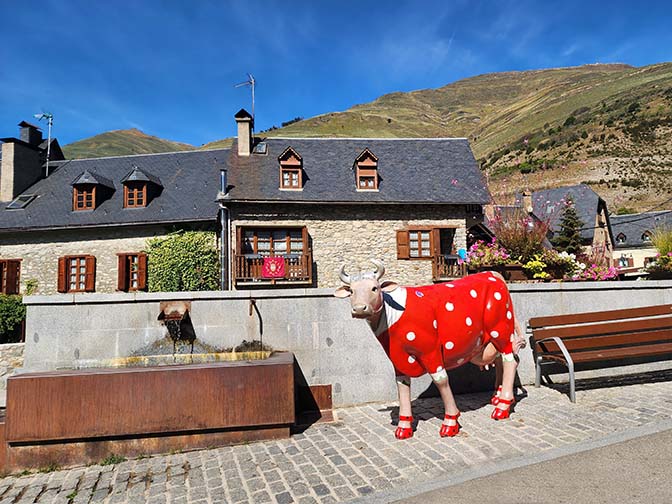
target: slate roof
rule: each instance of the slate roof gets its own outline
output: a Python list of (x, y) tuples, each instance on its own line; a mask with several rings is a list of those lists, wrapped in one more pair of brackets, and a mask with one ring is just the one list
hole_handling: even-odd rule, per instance
[[(492, 200), (485, 181), (466, 139), (418, 139), (310, 138), (270, 138), (262, 141), (267, 145), (267, 154), (253, 154), (248, 157), (238, 156), (235, 142), (231, 149), (228, 166), (229, 201), (365, 203), (402, 203), (485, 204)], [(304, 184), (302, 191), (279, 190), (279, 167), (278, 156), (291, 146), (303, 159)], [(378, 159), (379, 191), (356, 191), (355, 160), (367, 147)]]
[(102, 185), (114, 189), (114, 183), (109, 179), (99, 174), (88, 169), (86, 169), (70, 184), (73, 186), (79, 184), (93, 184)]
[[(642, 236), (648, 231), (653, 232), (656, 227), (665, 227), (672, 230), (672, 211), (661, 211), (622, 215), (611, 215), (611, 222), (612, 231), (616, 244), (615, 248), (652, 247), (651, 242), (642, 240)], [(619, 243), (618, 236), (622, 233), (625, 237), (625, 241)]]
[[(219, 207), (215, 200), (219, 187), (219, 171), (228, 156), (228, 149), (196, 151), (64, 161), (49, 163), (53, 170), (48, 178), (39, 181), (27, 189), (23, 194), (38, 194), (37, 198), (22, 209), (6, 210), (7, 203), (0, 203), (0, 232), (53, 228), (92, 227), (113, 225), (205, 221), (215, 221)], [(71, 183), (86, 170), (110, 180), (115, 189), (113, 195), (93, 211), (72, 211), (72, 190)], [(160, 178), (164, 190), (144, 208), (123, 208), (123, 187), (121, 181), (135, 166)]]
[(151, 182), (160, 187), (162, 186), (160, 179), (152, 174), (145, 171), (136, 166), (125, 176), (121, 180), (122, 183), (129, 182)]
[[(571, 195), (576, 211), (584, 226), (581, 232), (581, 238), (587, 242), (593, 242), (595, 221), (600, 205), (606, 205), (603, 199), (588, 186), (584, 184), (579, 184), (572, 186), (568, 186), (533, 192), (532, 197), (533, 212), (539, 219), (544, 220), (548, 219), (551, 230), (555, 232), (559, 232), (565, 203)], [(517, 200), (522, 202), (522, 197), (518, 195)]]

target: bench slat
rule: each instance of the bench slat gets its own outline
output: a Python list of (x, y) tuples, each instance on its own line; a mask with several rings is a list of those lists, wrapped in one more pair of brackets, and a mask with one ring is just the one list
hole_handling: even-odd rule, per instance
[(609, 320), (620, 320), (630, 318), (647, 317), (651, 316), (672, 314), (672, 304), (635, 308), (614, 310), (596, 312), (560, 315), (541, 317), (536, 317), (529, 320), (528, 324), (533, 329), (555, 325), (561, 325), (608, 321)]
[[(633, 346), (646, 343), (650, 344), (655, 343), (672, 342), (672, 330), (662, 330), (660, 331), (651, 331), (622, 334), (569, 339), (562, 339), (565, 346), (570, 353), (576, 351), (590, 349), (607, 348), (621, 346)], [(558, 352), (561, 350), (554, 340), (541, 342), (535, 342), (535, 347), (540, 355), (547, 352)]]
[[(652, 345), (646, 345), (635, 347), (596, 350), (592, 351), (571, 353), (572, 360), (576, 363), (589, 362), (637, 357), (655, 356), (665, 354), (672, 354), (672, 343), (663, 343)], [(566, 364), (564, 356), (555, 354), (547, 354), (543, 356), (545, 360), (552, 360)]]
[(612, 334), (619, 334), (649, 330), (668, 330), (672, 331), (672, 316), (646, 319), (632, 320), (585, 325), (580, 325), (561, 327), (556, 327), (537, 329), (533, 331), (533, 336), (535, 340), (551, 337), (560, 337), (564, 340), (574, 338)]

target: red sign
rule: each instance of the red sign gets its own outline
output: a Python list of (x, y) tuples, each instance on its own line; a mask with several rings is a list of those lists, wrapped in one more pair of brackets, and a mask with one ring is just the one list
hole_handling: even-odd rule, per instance
[(263, 278), (283, 278), (285, 275), (285, 265), (284, 258), (280, 257), (265, 257), (263, 262), (262, 273)]

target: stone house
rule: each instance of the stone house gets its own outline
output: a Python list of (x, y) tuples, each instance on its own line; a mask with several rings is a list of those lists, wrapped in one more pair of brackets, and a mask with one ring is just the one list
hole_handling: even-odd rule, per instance
[(50, 174), (44, 172), (43, 146), (38, 141), (35, 127), (21, 123), (21, 139), (3, 139), (0, 185), (0, 275), (3, 293), (24, 292), (28, 281), (35, 285), (39, 294), (94, 292), (134, 291), (146, 289), (146, 256), (143, 252), (148, 238), (162, 236), (179, 229), (206, 229), (213, 231), (213, 243), (216, 235), (218, 207), (216, 200), (219, 166), (228, 156), (229, 149), (74, 160), (64, 160), (60, 148), (51, 150)]
[(617, 265), (628, 268), (642, 268), (650, 258), (656, 257), (657, 251), (651, 242), (653, 233), (657, 229), (672, 229), (672, 211), (659, 211), (624, 215), (612, 215), (610, 219), (615, 241), (614, 259)]
[(242, 109), (236, 116), (238, 136), (232, 147), (227, 165), (227, 186), (218, 198), (225, 212), (229, 232), (232, 287), (236, 289), (270, 285), (328, 287), (340, 286), (339, 271), (343, 263), (349, 271), (372, 268), (369, 258), (383, 259), (387, 269), (386, 278), (409, 284), (429, 283), (463, 275), (464, 270), (457, 260), (457, 250), (466, 248), (467, 230), (483, 220), (482, 206), (492, 199), (466, 139), (432, 138), (401, 139), (391, 138), (259, 138), (252, 135), (252, 117)]

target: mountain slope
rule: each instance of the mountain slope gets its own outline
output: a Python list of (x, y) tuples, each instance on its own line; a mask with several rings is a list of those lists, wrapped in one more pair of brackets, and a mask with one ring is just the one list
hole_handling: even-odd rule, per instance
[(157, 137), (148, 135), (137, 129), (127, 129), (125, 130), (116, 130), (104, 133), (63, 146), (63, 151), (66, 158), (71, 159), (92, 158), (99, 157), (155, 153), (180, 151), (196, 149), (188, 144), (164, 140)]

